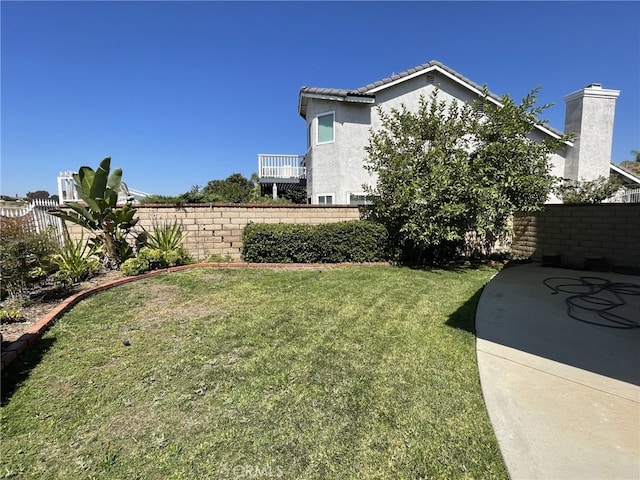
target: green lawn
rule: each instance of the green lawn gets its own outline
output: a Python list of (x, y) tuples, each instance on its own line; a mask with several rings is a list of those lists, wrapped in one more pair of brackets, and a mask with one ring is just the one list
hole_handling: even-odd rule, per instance
[(241, 478), (328, 479), (507, 478), (481, 394), (476, 363), (473, 317), (480, 290), (496, 270), (429, 271), (382, 267), (330, 267), (316, 270), (200, 269), (159, 276), (111, 289), (81, 302), (3, 373), (2, 440), (0, 448), (0, 476), (45, 479), (76, 478), (160, 479)]

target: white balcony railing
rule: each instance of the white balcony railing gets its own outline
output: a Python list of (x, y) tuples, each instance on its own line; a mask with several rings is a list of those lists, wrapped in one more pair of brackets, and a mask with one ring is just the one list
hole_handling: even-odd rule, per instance
[(305, 156), (297, 155), (286, 155), (258, 154), (258, 170), (260, 178), (288, 179), (295, 178), (305, 178), (306, 170), (302, 165)]
[(636, 188), (638, 189), (631, 189), (626, 191), (623, 196), (623, 200), (621, 200), (625, 203), (640, 203), (640, 188)]

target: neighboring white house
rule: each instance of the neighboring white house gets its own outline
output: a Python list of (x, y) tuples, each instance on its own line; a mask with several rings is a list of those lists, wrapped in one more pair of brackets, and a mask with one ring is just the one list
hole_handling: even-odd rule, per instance
[[(385, 111), (405, 105), (409, 110), (417, 109), (421, 97), (429, 98), (434, 89), (439, 89), (438, 98), (447, 101), (474, 102), (482, 92), (482, 87), (435, 60), (354, 90), (308, 87), (300, 88), (298, 111), (307, 124), (307, 151), (305, 155), (259, 155), (259, 174), (262, 185), (283, 185), (306, 180), (308, 204), (358, 204), (365, 200), (363, 184), (374, 186), (377, 179), (364, 169), (364, 162), (371, 129), (380, 128), (381, 123), (377, 110), (378, 105)], [(600, 84), (592, 84), (566, 96), (565, 132), (575, 134), (574, 142), (566, 142), (564, 150), (551, 156), (552, 175), (572, 180), (591, 180), (600, 176), (609, 177), (612, 168), (611, 153), (615, 104), (620, 91), (601, 88)], [(547, 136), (559, 138), (563, 133), (547, 126), (539, 125), (532, 137), (541, 139)], [(500, 106), (499, 98), (491, 93), (488, 100)], [(278, 174), (286, 171), (287, 175)]]
[[(74, 172), (70, 171), (59, 172), (57, 180), (58, 190), (58, 195), (60, 203), (64, 203), (70, 201), (76, 202), (80, 200), (73, 177)], [(148, 193), (142, 192), (127, 186), (125, 182), (121, 182), (120, 190), (118, 196), (118, 203), (123, 203), (130, 202), (137, 203), (143, 198), (150, 195)]]

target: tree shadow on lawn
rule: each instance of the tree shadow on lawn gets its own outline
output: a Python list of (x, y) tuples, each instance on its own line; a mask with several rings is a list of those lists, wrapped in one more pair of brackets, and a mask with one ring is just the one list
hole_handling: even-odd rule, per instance
[(19, 354), (15, 360), (2, 370), (1, 391), (1, 405), (4, 406), (9, 403), (13, 395), (17, 390), (29, 377), (32, 371), (40, 362), (56, 341), (56, 337), (49, 337), (45, 338), (41, 338), (26, 348), (26, 350)]
[(464, 304), (457, 309), (448, 319), (445, 324), (453, 328), (464, 330), (474, 335), (476, 334), (475, 323), (476, 310), (482, 293), (484, 289), (484, 286), (476, 291), (473, 295), (466, 300)]
[(470, 262), (468, 261), (461, 261), (457, 262), (452, 262), (445, 264), (420, 264), (398, 263), (394, 265), (413, 270), (418, 270), (430, 272), (437, 274), (442, 271), (448, 271), (458, 273), (462, 273), (470, 271), (478, 270), (482, 268), (489, 267), (495, 268), (495, 263), (491, 263), (487, 261)]

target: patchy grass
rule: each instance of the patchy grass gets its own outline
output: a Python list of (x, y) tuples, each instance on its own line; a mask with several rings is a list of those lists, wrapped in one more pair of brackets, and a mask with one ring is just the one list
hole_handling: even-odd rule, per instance
[(425, 271), (386, 267), (334, 267), (315, 271), (202, 269), (160, 276), (111, 289), (84, 301), (62, 318), (37, 344), (3, 373), (2, 437), (0, 475), (42, 479), (67, 478), (298, 478), (307, 479), (382, 478), (507, 478), (482, 399), (477, 370), (472, 322), (479, 291), (495, 270)]

